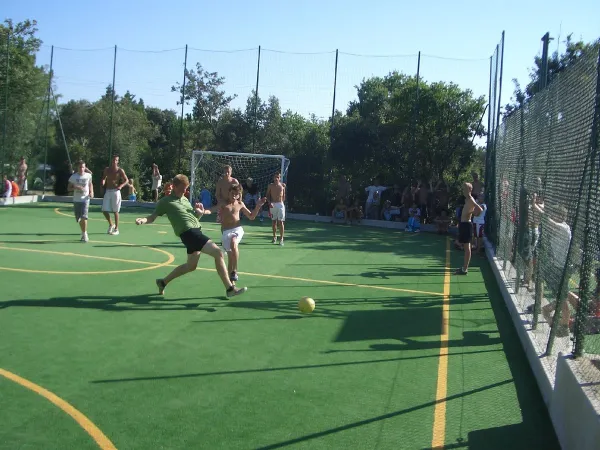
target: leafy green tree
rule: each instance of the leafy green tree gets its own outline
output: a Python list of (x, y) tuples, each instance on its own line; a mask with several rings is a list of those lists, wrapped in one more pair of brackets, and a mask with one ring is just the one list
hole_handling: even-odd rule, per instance
[[(575, 63), (586, 53), (592, 50), (595, 44), (581, 41), (573, 41), (571, 32), (563, 42), (565, 46), (564, 52), (559, 55), (557, 50), (548, 57), (547, 75), (547, 85), (551, 84), (561, 72)], [(520, 107), (519, 105), (525, 103), (540, 90), (540, 81), (542, 77), (542, 70), (543, 62), (540, 56), (534, 57), (534, 67), (530, 69), (529, 81), (523, 90), (520, 83), (516, 78), (512, 80), (514, 85), (514, 91), (509, 103), (505, 105), (504, 112), (504, 116), (509, 116)]]
[[(41, 150), (40, 146), (43, 142), (42, 137), (44, 132), (45, 102), (48, 83), (48, 74), (43, 68), (36, 66), (36, 55), (43, 41), (36, 37), (37, 27), (36, 21), (27, 20), (15, 24), (12, 20), (7, 19), (0, 26), (0, 125), (3, 127), (6, 119), (6, 133), (4, 137), (3, 159), (5, 163), (14, 166), (22, 155), (29, 159), (38, 157)], [(8, 88), (8, 103), (6, 103), (5, 87)], [(8, 85), (4, 84), (8, 71)], [(30, 167), (35, 162), (30, 161)]]

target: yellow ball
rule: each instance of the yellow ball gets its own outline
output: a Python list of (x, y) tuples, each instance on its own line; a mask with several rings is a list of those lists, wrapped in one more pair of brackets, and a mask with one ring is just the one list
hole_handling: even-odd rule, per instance
[(315, 302), (312, 298), (308, 297), (302, 297), (298, 303), (298, 308), (301, 312), (306, 313), (311, 313), (315, 308)]

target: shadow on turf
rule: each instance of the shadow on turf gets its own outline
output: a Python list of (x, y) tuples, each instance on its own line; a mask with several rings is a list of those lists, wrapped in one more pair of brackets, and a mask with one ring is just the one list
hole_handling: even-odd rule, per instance
[[(128, 382), (164, 380), (198, 378), (212, 376), (220, 376), (235, 375), (255, 373), (264, 373), (306, 369), (327, 368), (369, 364), (388, 363), (409, 360), (417, 360), (421, 359), (438, 358), (436, 353), (431, 355), (425, 355), (390, 358), (386, 358), (367, 360), (327, 363), (321, 364), (290, 366), (261, 368), (257, 369), (246, 369), (223, 371), (207, 372), (157, 376), (149, 377), (138, 377), (114, 379), (95, 380), (90, 383), (98, 384)], [(466, 352), (463, 354), (474, 354), (501, 351), (496, 349), (492, 350), (485, 350)], [(464, 353), (456, 353), (457, 356)]]
[[(172, 301), (164, 302), (158, 302), (162, 297), (157, 294), (150, 295), (146, 294), (138, 295), (116, 297), (108, 296), (96, 296), (56, 297), (45, 300), (16, 300), (0, 301), (0, 309), (11, 307), (46, 307), (69, 308), (80, 308), (93, 309), (116, 312), (125, 311), (173, 310), (180, 311), (188, 309), (201, 310), (209, 312), (216, 312), (215, 308), (202, 305), (198, 303), (176, 303)], [(177, 301), (194, 300), (198, 300), (194, 298), (181, 298)]]
[(478, 450), (497, 450), (510, 448), (511, 450), (532, 449), (559, 450), (560, 448), (546, 408), (508, 311), (499, 291), (496, 280), (487, 262), (480, 262), (481, 271), (486, 289), (490, 296), (490, 301), (497, 325), (504, 352), (513, 378), (513, 382), (521, 411), (522, 423), (472, 431), (466, 436), (447, 436), (445, 449), (466, 448)]

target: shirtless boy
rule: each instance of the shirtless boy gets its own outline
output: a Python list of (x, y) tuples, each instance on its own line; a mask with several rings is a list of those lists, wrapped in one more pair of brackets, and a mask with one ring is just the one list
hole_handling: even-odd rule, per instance
[(18, 179), (17, 183), (23, 196), (25, 195), (28, 188), (27, 183), (28, 167), (26, 163), (25, 157), (21, 157), (17, 172)]
[[(216, 185), (216, 191), (215, 195), (217, 202), (217, 206), (222, 206), (228, 203), (229, 193), (229, 188), (235, 184), (239, 184), (238, 180), (232, 177), (232, 167), (229, 165), (225, 165), (223, 175), (219, 180)], [(217, 223), (221, 223), (222, 219), (219, 210), (217, 213)], [(223, 230), (223, 227), (220, 228)]]
[[(105, 168), (103, 173), (102, 184), (105, 190), (102, 207), (102, 211), (109, 224), (107, 234), (112, 235), (119, 235), (119, 215), (121, 204), (121, 189), (129, 182), (124, 170), (119, 165), (119, 155), (113, 155), (111, 166)], [(114, 215), (114, 226), (110, 216), (111, 211)]]
[(463, 244), (464, 254), (464, 265), (455, 271), (455, 275), (467, 275), (471, 256), (471, 243), (473, 231), (473, 227), (471, 221), (473, 215), (479, 215), (483, 210), (481, 206), (475, 201), (472, 195), (473, 186), (469, 183), (463, 183), (463, 194), (465, 198), (465, 202), (462, 211), (458, 231), (459, 236), (458, 240), (460, 244)]
[[(266, 203), (266, 198), (262, 198), (257, 201), (256, 206), (252, 212), (251, 212), (242, 201), (242, 187), (238, 184), (233, 184), (229, 188), (227, 203), (225, 205), (213, 207), (212, 210), (218, 208), (221, 216), (222, 234), (222, 245), (228, 256), (228, 268), (229, 278), (232, 283), (238, 280), (237, 270), (239, 259), (239, 245), (244, 235), (244, 231), (240, 223), (240, 213), (243, 213), (249, 220), (254, 220), (261, 210), (262, 206)], [(207, 209), (204, 214), (208, 213)]]
[(202, 203), (196, 203), (193, 208), (184, 194), (189, 185), (189, 180), (187, 176), (180, 174), (173, 178), (173, 189), (171, 194), (162, 198), (156, 205), (154, 212), (150, 216), (135, 219), (137, 225), (151, 224), (160, 216), (166, 215), (170, 222), (174, 232), (180, 239), (187, 249), (187, 261), (177, 267), (164, 278), (157, 279), (156, 283), (160, 295), (163, 295), (167, 285), (176, 278), (195, 271), (201, 254), (206, 254), (214, 258), (216, 270), (226, 290), (226, 297), (231, 297), (245, 293), (246, 287), (236, 288), (229, 279), (222, 252), (217, 245), (201, 232), (199, 218), (210, 211), (204, 209)]
[(279, 228), (280, 238), (280, 245), (284, 246), (284, 233), (285, 211), (285, 207), (284, 203), (285, 199), (285, 193), (286, 185), (281, 182), (281, 175), (278, 171), (273, 178), (273, 183), (269, 184), (266, 195), (267, 200), (269, 203), (270, 212), (272, 220), (272, 230), (273, 236), (272, 241), (273, 245), (277, 243), (277, 228)]

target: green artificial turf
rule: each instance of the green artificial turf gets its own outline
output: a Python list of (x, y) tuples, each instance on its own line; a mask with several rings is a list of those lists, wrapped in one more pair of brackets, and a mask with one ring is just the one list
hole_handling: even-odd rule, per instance
[[(100, 272), (83, 274), (0, 271), (0, 367), (46, 388), (81, 411), (120, 449), (181, 448), (297, 448), (314, 449), (347, 448), (418, 449), (431, 447), (441, 332), (446, 238), (434, 235), (296, 221), (288, 221), (285, 247), (270, 244), (270, 224), (244, 221), (246, 233), (240, 249), (240, 284), (250, 289), (242, 296), (227, 300), (210, 258), (201, 256), (199, 270), (170, 283), (164, 297), (157, 296), (154, 280), (185, 260), (185, 250), (163, 218), (153, 226), (135, 227), (133, 219), (149, 210), (123, 212), (119, 236), (106, 236), (107, 225), (96, 206), (91, 209), (90, 243), (79, 243), (78, 226), (70, 216), (70, 204), (39, 204), (2, 210), (3, 227), (0, 240), (0, 266), (25, 270), (59, 272)], [(467, 277), (451, 278), (446, 447), (501, 448), (510, 435), (510, 448), (558, 448), (548, 416), (487, 263), (478, 259)], [(93, 440), (66, 414), (40, 396), (0, 376), (0, 448), (97, 448)], [(301, 296), (314, 297), (317, 307), (311, 315), (303, 315), (296, 308)], [(206, 222), (203, 231), (219, 242), (218, 224)], [(171, 253), (176, 260), (168, 267), (151, 268), (169, 260), (169, 255), (155, 250)], [(452, 253), (452, 267), (459, 267), (463, 254)]]

